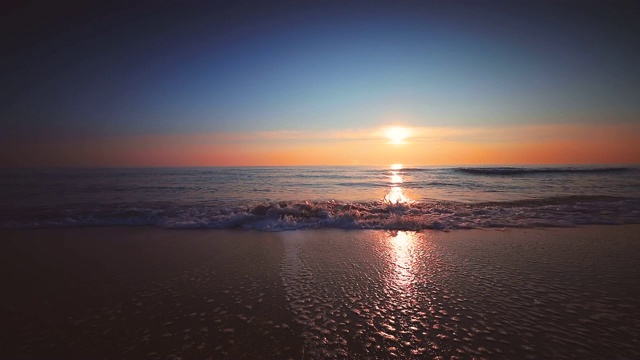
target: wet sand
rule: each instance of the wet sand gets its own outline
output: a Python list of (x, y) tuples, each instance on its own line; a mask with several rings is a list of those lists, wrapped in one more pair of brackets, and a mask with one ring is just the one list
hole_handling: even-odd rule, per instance
[(312, 230), (274, 233), (220, 230), (167, 230), (155, 228), (90, 228), (0, 231), (3, 299), (0, 305), (3, 320), (0, 358), (69, 359), (197, 359), (436, 358), (474, 358), (501, 359), (525, 358), (640, 359), (640, 225), (555, 229), (491, 231), (415, 232)]

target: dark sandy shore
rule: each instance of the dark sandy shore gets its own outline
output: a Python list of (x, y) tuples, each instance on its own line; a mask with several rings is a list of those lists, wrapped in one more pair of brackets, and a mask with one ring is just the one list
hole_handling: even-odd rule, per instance
[(466, 358), (509, 359), (523, 358), (640, 359), (640, 225), (540, 230), (421, 232), (314, 230), (277, 233), (211, 230), (167, 230), (155, 228), (91, 228), (0, 231), (2, 289), (0, 358), (69, 359), (213, 359), (420, 358)]

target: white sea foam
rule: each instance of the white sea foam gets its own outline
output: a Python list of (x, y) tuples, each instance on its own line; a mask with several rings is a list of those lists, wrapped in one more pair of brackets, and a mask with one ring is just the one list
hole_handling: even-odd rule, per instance
[(278, 167), (270, 168), (130, 169), (20, 170), (0, 170), (0, 228), (120, 225), (129, 226), (146, 225), (173, 228), (242, 228), (271, 231), (318, 228), (421, 230), (505, 227), (537, 227), (640, 223), (640, 169), (636, 167), (409, 167), (402, 169), (367, 167)]
[(170, 206), (165, 208), (85, 207), (58, 209), (37, 209), (33, 217), (23, 214), (0, 224), (5, 228), (87, 226), (125, 226), (146, 225), (170, 228), (239, 228), (268, 231), (273, 231), (320, 228), (414, 230), (433, 229), (458, 229), (522, 227), (562, 227), (593, 224), (625, 224), (640, 223), (640, 200), (608, 197), (595, 197), (583, 196), (549, 198), (523, 201), (475, 203), (443, 202), (415, 202), (408, 204), (390, 204), (381, 201), (354, 203), (331, 201), (293, 201), (273, 203), (262, 203), (231, 208), (227, 207), (195, 206)]

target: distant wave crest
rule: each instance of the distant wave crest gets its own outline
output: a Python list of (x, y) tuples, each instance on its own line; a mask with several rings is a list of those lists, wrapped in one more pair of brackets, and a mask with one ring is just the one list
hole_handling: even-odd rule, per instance
[(270, 231), (323, 228), (408, 230), (439, 229), (464, 229), (526, 227), (566, 227), (591, 224), (623, 224), (640, 223), (640, 199), (599, 196), (568, 196), (503, 202), (466, 203), (440, 201), (405, 204), (390, 204), (378, 201), (354, 203), (331, 201), (293, 201), (240, 205), (231, 207), (211, 206), (132, 207), (128, 205), (113, 205), (97, 207), (55, 208), (41, 208), (25, 210), (20, 212), (0, 211), (0, 227), (7, 228), (73, 227), (86, 226), (156, 226), (168, 228), (237, 228)]
[(561, 168), (532, 168), (510, 167), (481, 167), (479, 168), (456, 168), (455, 171), (467, 174), (476, 175), (513, 175), (536, 174), (547, 174), (570, 173), (611, 173), (624, 172), (629, 170), (629, 168), (623, 167), (613, 167), (591, 168), (577, 168), (573, 167)]

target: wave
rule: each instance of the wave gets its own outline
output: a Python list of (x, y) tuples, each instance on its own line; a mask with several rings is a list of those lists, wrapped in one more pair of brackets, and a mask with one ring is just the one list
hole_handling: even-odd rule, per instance
[(624, 167), (614, 167), (592, 168), (576, 168), (572, 167), (562, 168), (528, 168), (506, 167), (495, 167), (487, 168), (481, 167), (483, 168), (454, 168), (455, 171), (467, 174), (476, 175), (516, 175), (531, 174), (580, 173), (616, 173), (628, 171), (631, 169), (630, 168)]
[(567, 227), (592, 224), (640, 224), (640, 199), (598, 196), (567, 196), (503, 202), (467, 203), (439, 201), (405, 204), (391, 204), (380, 201), (352, 203), (333, 201), (292, 201), (233, 206), (186, 206), (166, 205), (144, 206), (114, 205), (97, 207), (35, 208), (18, 211), (7, 209), (0, 211), (0, 228), (25, 228), (103, 226), (156, 226), (175, 229), (194, 228), (236, 228), (266, 231), (325, 228), (409, 230), (436, 229), (440, 230), (527, 227)]
[(406, 167), (408, 168), (403, 168), (396, 170), (387, 170), (390, 171), (409, 172), (432, 172), (436, 170), (438, 168), (418, 168)]

